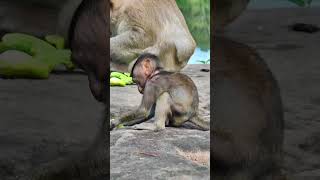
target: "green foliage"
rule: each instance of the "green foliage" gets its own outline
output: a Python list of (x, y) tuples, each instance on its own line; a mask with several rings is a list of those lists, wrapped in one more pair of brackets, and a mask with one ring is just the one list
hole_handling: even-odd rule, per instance
[(210, 0), (176, 0), (176, 1), (184, 16), (186, 20), (188, 26), (192, 34), (196, 41), (198, 46), (202, 49), (209, 49), (210, 47)]
[(294, 3), (298, 5), (299, 6), (303, 7), (310, 6), (310, 5), (312, 1), (313, 0), (289, 0), (289, 1)]

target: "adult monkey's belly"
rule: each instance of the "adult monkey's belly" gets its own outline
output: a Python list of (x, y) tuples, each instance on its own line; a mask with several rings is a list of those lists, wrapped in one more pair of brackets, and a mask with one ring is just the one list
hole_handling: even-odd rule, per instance
[(174, 0), (165, 0), (161, 1), (153, 0), (111, 0), (110, 8), (110, 23), (112, 36), (110, 40), (111, 69), (115, 70), (122, 69), (120, 70), (127, 69), (141, 53), (150, 53), (159, 57), (162, 65), (166, 70), (177, 71), (184, 67), (195, 50), (196, 44), (188, 28), (182, 13)]

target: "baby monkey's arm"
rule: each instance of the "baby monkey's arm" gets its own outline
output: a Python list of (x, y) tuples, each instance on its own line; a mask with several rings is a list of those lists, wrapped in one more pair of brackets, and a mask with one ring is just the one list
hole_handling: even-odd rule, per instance
[(155, 91), (154, 88), (146, 87), (141, 103), (137, 110), (127, 113), (121, 116), (119, 119), (113, 120), (110, 121), (110, 128), (111, 130), (117, 126), (121, 124), (122, 124), (125, 126), (130, 126), (146, 121), (150, 115), (152, 110), (152, 106), (154, 105), (156, 99), (154, 95)]

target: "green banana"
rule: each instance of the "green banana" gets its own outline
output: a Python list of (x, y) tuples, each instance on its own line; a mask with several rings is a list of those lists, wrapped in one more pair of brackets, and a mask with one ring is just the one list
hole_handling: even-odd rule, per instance
[(64, 49), (65, 42), (63, 37), (62, 37), (58, 35), (49, 35), (45, 37), (45, 40), (56, 47), (58, 49)]
[(115, 77), (122, 80), (127, 84), (125, 85), (131, 84), (133, 83), (132, 78), (133, 77), (128, 76), (125, 74), (118, 72), (112, 72), (110, 75), (111, 79), (113, 77)]
[(45, 53), (49, 51), (54, 51), (57, 49), (56, 48), (48, 43), (47, 42), (35, 37), (29, 35), (18, 33), (10, 33), (3, 36), (2, 41), (6, 47), (12, 50), (17, 50), (25, 52), (33, 56), (39, 53)]
[[(34, 57), (32, 59), (18, 64), (10, 61), (0, 60), (0, 75), (7, 77), (17, 77), (40, 78), (48, 78), (49, 74), (57, 65), (62, 64), (69, 70), (74, 70), (75, 66), (71, 61), (71, 51), (67, 49), (62, 49), (64, 45), (64, 40), (61, 36), (53, 35), (46, 36), (47, 42), (38, 38), (26, 34), (16, 33), (10, 33), (3, 36), (2, 41), (0, 44), (0, 54), (8, 50), (16, 50), (24, 52)], [(53, 46), (54, 45), (58, 48), (56, 48)]]
[(1, 60), (0, 63), (0, 76), (3, 76), (7, 78), (14, 78), (21, 77), (28, 78), (47, 79), (49, 76), (50, 71), (49, 70), (49, 66), (46, 64), (39, 61), (35, 60), (32, 60), (34, 59), (19, 63), (10, 63), (10, 61), (6, 60)]
[(122, 87), (126, 86), (126, 83), (122, 80), (115, 77), (111, 77), (110, 80), (110, 85), (113, 86), (122, 86)]

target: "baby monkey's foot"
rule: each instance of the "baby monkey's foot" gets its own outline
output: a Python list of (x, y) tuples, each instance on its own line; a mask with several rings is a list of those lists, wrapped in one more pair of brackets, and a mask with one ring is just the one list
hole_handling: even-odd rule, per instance
[(144, 130), (159, 131), (164, 130), (165, 127), (163, 126), (158, 125), (155, 123), (142, 123), (132, 126), (132, 129), (140, 130)]

